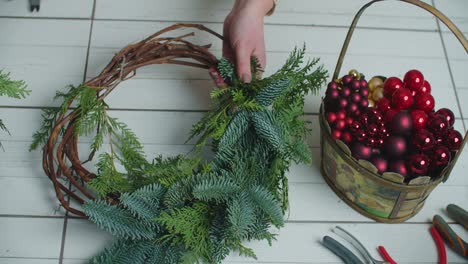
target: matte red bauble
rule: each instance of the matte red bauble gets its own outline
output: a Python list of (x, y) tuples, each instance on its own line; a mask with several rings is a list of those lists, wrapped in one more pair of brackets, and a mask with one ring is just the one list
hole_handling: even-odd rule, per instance
[(390, 129), (392, 133), (400, 135), (407, 134), (411, 132), (412, 128), (412, 124), (413, 124), (411, 116), (408, 112), (403, 111), (394, 115), (393, 118), (390, 123)]
[(331, 124), (337, 120), (337, 116), (336, 113), (332, 112), (330, 112), (326, 114), (326, 118), (328, 123)]
[(384, 96), (389, 99), (391, 99), (395, 91), (403, 87), (403, 83), (399, 78), (395, 77), (390, 77), (386, 79), (384, 83)]
[(413, 134), (411, 138), (411, 143), (412, 147), (416, 149), (416, 150), (427, 151), (431, 149), (436, 145), (436, 141), (434, 136), (432, 133), (425, 129), (419, 129), (421, 130), (416, 130)]
[(353, 93), (352, 95), (351, 93), (350, 100), (351, 102), (358, 103), (360, 102), (362, 97), (361, 96), (359, 93)]
[(351, 75), (346, 75), (342, 77), (342, 81), (344, 85), (349, 85), (353, 80), (353, 76)]
[(338, 119), (338, 121), (337, 119), (333, 125), (333, 129), (334, 128), (338, 130), (342, 130), (346, 127), (346, 123), (345, 119)]
[(403, 160), (392, 160), (394, 161), (390, 161), (388, 165), (388, 169), (386, 169), (390, 172), (393, 172), (401, 174), (403, 176), (407, 176), (408, 174), (408, 172), (405, 161)]
[(391, 135), (385, 141), (384, 148), (386, 153), (388, 157), (394, 157), (394, 158), (403, 156), (406, 153), (407, 149), (407, 145), (406, 140), (405, 138), (401, 136)]
[(361, 85), (360, 80), (356, 80), (356, 79), (352, 81), (351, 80), (350, 87), (351, 88), (353, 92), (358, 92), (361, 87)]
[(456, 130), (452, 129), (449, 129), (445, 135), (444, 141), (444, 145), (451, 151), (457, 151), (460, 147), (463, 141), (463, 137), (462, 137), (461, 133)]
[(328, 90), (326, 91), (331, 90), (336, 90), (338, 88), (338, 84), (335, 82), (330, 82), (329, 84), (328, 82), (327, 88)]
[(449, 149), (445, 146), (439, 145), (434, 148), (430, 156), (431, 162), (432, 160), (432, 165), (437, 167), (441, 167), (445, 166), (450, 162), (451, 158), (451, 153)]
[(342, 111), (338, 111), (336, 114), (337, 114), (337, 119), (345, 119), (346, 117), (346, 113), (343, 109)]
[(367, 98), (362, 98), (362, 99), (359, 104), (359, 106), (361, 109), (365, 109), (369, 106), (369, 102)]
[(429, 157), (425, 154), (420, 153), (416, 154), (410, 155), (407, 161), (407, 168), (410, 175), (415, 176), (421, 176), (427, 174), (428, 170), (429, 170), (430, 162)]
[(346, 121), (346, 125), (349, 126), (354, 122), (354, 119), (351, 117), (346, 117), (344, 120)]
[(355, 113), (359, 108), (358, 104), (354, 103), (349, 103), (346, 108), (347, 112), (351, 114), (351, 115), (355, 115)]
[(435, 105), (435, 101), (432, 95), (427, 93), (416, 93), (416, 94), (414, 97), (414, 106), (417, 110), (418, 109), (425, 111), (427, 113), (431, 112), (434, 109)]
[(340, 139), (342, 133), (341, 130), (335, 129), (333, 131), (332, 129), (331, 136), (334, 140), (336, 140)]
[(416, 109), (416, 110), (411, 111), (410, 115), (411, 115), (413, 127), (413, 129), (421, 129), (425, 128), (427, 124), (428, 116), (424, 111)]
[(400, 88), (395, 91), (392, 97), (392, 107), (398, 110), (405, 110), (409, 108), (413, 105), (413, 97), (410, 90), (406, 88)]
[(391, 104), (390, 100), (384, 97), (377, 101), (376, 106), (382, 113), (386, 113), (387, 111), (391, 109)]
[(403, 80), (405, 88), (406, 88), (412, 91), (419, 91), (422, 86), (424, 82), (424, 77), (422, 73), (419, 71), (414, 69), (409, 71), (405, 74), (405, 75)]
[(368, 91), (368, 84), (366, 80), (365, 79), (361, 79), (360, 82), (361, 91), (366, 90)]
[(348, 131), (343, 131), (341, 134), (341, 135), (340, 139), (345, 143), (348, 145), (352, 142), (353, 138), (350, 132)]
[(345, 98), (339, 98), (338, 101), (338, 105), (340, 109), (344, 109), (346, 108), (348, 104), (348, 100)]
[(372, 154), (372, 148), (361, 143), (356, 142), (354, 143), (353, 144), (351, 149), (352, 155), (353, 157), (359, 160), (360, 159), (364, 159), (366, 160), (370, 158)]
[(346, 98), (350, 96), (351, 94), (351, 89), (347, 87), (343, 87), (340, 91), (340, 95), (342, 98)]
[(446, 108), (441, 108), (435, 112), (436, 115), (440, 115), (444, 117), (448, 122), (449, 128), (453, 127), (455, 120), (454, 114), (450, 109)]
[(445, 134), (449, 127), (448, 122), (445, 118), (445, 117), (439, 115), (435, 115), (434, 117), (429, 119), (427, 125), (427, 129), (431, 131), (432, 133), (437, 134)]
[(383, 156), (379, 155), (375, 155), (371, 157), (370, 162), (378, 169), (378, 173), (381, 174), (387, 171), (388, 163), (388, 162)]

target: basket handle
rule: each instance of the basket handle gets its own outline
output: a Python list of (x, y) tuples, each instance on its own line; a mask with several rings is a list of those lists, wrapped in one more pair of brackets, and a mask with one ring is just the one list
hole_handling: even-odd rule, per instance
[[(398, 1), (408, 3), (419, 7), (429, 12), (445, 24), (455, 36), (465, 49), (465, 52), (468, 52), (468, 42), (464, 35), (452, 21), (442, 13), (434, 7), (419, 0), (396, 0)], [(363, 12), (370, 6), (377, 2), (386, 1), (390, 0), (372, 0), (361, 8), (355, 16), (349, 29), (342, 48), (337, 62), (333, 76), (333, 80), (338, 79), (339, 75), (344, 59), (346, 53), (351, 39), (359, 19)], [(463, 141), (460, 147), (455, 156), (443, 172), (444, 177), (443, 181), (445, 182), (448, 178), (465, 145), (468, 141), (468, 129), (464, 137)]]

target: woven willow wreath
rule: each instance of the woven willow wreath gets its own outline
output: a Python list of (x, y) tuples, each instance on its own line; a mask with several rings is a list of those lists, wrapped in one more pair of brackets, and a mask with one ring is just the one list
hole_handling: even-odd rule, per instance
[[(248, 84), (242, 82), (236, 77), (233, 65), (224, 59), (219, 60), (208, 51), (209, 45), (199, 46), (186, 40), (192, 33), (176, 37), (162, 37), (163, 33), (182, 28), (195, 28), (221, 38), (218, 34), (201, 25), (178, 24), (162, 30), (142, 41), (122, 49), (97, 77), (78, 87), (71, 87), (67, 93), (58, 93), (57, 97), (64, 99), (61, 108), (45, 109), (43, 126), (34, 136), (33, 148), (45, 143), (43, 150), (43, 168), (53, 183), (60, 202), (69, 212), (86, 217), (114, 235), (120, 240), (93, 259), (93, 263), (219, 263), (234, 249), (245, 255), (255, 257), (254, 252), (242, 245), (242, 241), (267, 239), (270, 243), (275, 236), (269, 230), (271, 225), (278, 227), (284, 224), (283, 216), (288, 204), (287, 178), (285, 174), (292, 162), (308, 162), (310, 156), (304, 140), (308, 130), (303, 119), (304, 96), (311, 91), (317, 91), (326, 79), (326, 73), (321, 67), (315, 68), (318, 59), (302, 65), (304, 49), (294, 51), (285, 64), (276, 74), (264, 79), (257, 79), (259, 68), (257, 61), (252, 59), (254, 80)], [(177, 64), (208, 69), (218, 87), (212, 91), (212, 109), (193, 127), (191, 137), (198, 138), (195, 150), (190, 155), (167, 158), (157, 157), (151, 162), (147, 161), (142, 146), (133, 132), (123, 123), (108, 115), (109, 106), (105, 102), (106, 97), (123, 81), (132, 77), (138, 68), (153, 64)], [(78, 137), (92, 135), (89, 158), (82, 161), (78, 152)], [(91, 161), (98, 152), (97, 174), (86, 170), (84, 163)], [(209, 159), (201, 152), (209, 141), (212, 153)], [(69, 198), (83, 205), (80, 210), (72, 207)], [(110, 151), (99, 150), (105, 144)], [(125, 169), (119, 172), (117, 164)]]

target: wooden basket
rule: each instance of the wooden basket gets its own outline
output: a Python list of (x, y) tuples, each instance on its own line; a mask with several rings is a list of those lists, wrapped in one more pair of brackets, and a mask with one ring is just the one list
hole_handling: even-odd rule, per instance
[[(467, 132), (460, 148), (448, 166), (442, 171), (442, 175), (435, 179), (425, 176), (416, 178), (408, 183), (404, 183), (404, 177), (398, 174), (389, 172), (377, 175), (377, 169), (369, 162), (353, 158), (349, 149), (344, 143), (331, 137), (331, 131), (326, 120), (322, 103), (319, 116), (321, 132), (321, 171), (326, 182), (341, 199), (354, 209), (363, 215), (380, 222), (395, 223), (405, 221), (418, 213), (422, 208), (426, 199), (438, 184), (446, 181), (468, 139)], [(398, 0), (415, 5), (433, 14), (448, 27), (461, 43), (467, 52), (468, 44), (466, 39), (459, 29), (444, 15), (433, 7), (418, 0)], [(350, 27), (340, 54), (333, 76), (333, 80), (337, 80), (351, 38), (357, 23), (364, 10), (373, 4), (384, 0), (374, 0), (363, 6), (356, 15)]]

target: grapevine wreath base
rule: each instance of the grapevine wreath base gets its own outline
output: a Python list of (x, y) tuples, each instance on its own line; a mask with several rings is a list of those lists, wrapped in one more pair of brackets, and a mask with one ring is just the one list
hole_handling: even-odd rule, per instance
[[(317, 91), (327, 78), (323, 67), (316, 67), (318, 59), (303, 64), (304, 49), (295, 49), (283, 67), (270, 77), (263, 79), (257, 78), (260, 69), (256, 59), (252, 60), (252, 82), (248, 84), (237, 79), (233, 65), (224, 59), (219, 60), (208, 51), (209, 45), (200, 46), (186, 40), (195, 33), (174, 37), (163, 37), (163, 34), (178, 29), (197, 29), (222, 38), (216, 33), (201, 25), (177, 24), (162, 30), (138, 43), (126, 47), (120, 51), (97, 77), (77, 87), (71, 87), (67, 93), (56, 93), (63, 102), (60, 108), (44, 110), (44, 124), (35, 135), (31, 149), (43, 144), (43, 168), (53, 183), (59, 200), (65, 209), (74, 214), (86, 217), (118, 238), (117, 242), (93, 259), (93, 263), (220, 263), (233, 249), (246, 256), (255, 257), (254, 251), (241, 245), (243, 241), (267, 239), (270, 243), (276, 236), (269, 231), (271, 226), (282, 227), (284, 213), (288, 205), (288, 186), (285, 174), (292, 162), (309, 162), (310, 156), (304, 137), (308, 134), (307, 122), (302, 119), (305, 94)], [(192, 129), (191, 136), (199, 140), (190, 155), (166, 158), (158, 157), (151, 162), (147, 161), (143, 149), (136, 136), (125, 124), (110, 116), (105, 99), (121, 82), (132, 77), (140, 67), (154, 64), (174, 64), (209, 69), (218, 87), (211, 92), (212, 108)], [(78, 151), (78, 139), (82, 136), (91, 136), (90, 153), (86, 160), (81, 160)], [(94, 159), (98, 155), (97, 172), (89, 172), (84, 165)], [(209, 141), (212, 154), (210, 159), (201, 154)], [(72, 207), (71, 200), (83, 205), (81, 209)], [(105, 144), (110, 151), (100, 150)]]

